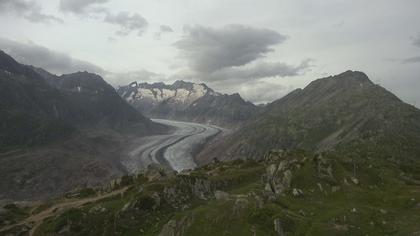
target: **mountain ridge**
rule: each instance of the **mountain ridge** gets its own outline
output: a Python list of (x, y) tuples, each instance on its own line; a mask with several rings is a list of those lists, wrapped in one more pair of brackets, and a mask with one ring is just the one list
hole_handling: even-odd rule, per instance
[(203, 83), (200, 84), (178, 80), (172, 84), (156, 83), (143, 83), (133, 82), (126, 86), (120, 87), (116, 90), (125, 100), (138, 110), (151, 117), (169, 119), (175, 119), (195, 122), (215, 124), (221, 126), (234, 127), (238, 127), (253, 116), (258, 113), (258, 107), (253, 104), (242, 99), (238, 93), (230, 95), (218, 93)]
[(126, 171), (119, 161), (124, 156), (124, 150), (131, 140), (146, 135), (160, 134), (167, 131), (167, 127), (153, 122), (141, 114), (124, 101), (109, 84), (104, 81), (101, 76), (85, 72), (80, 72), (59, 76), (54, 75), (42, 69), (21, 64), (5, 53), (0, 50), (0, 199), (8, 198), (15, 199), (45, 199), (81, 186), (98, 186), (122, 175)]
[[(250, 121), (241, 129), (228, 136), (218, 144), (200, 154), (199, 160), (204, 160), (210, 156), (218, 156), (222, 159), (249, 158), (256, 156), (261, 156), (264, 151), (273, 148), (283, 148), (287, 149), (302, 148), (313, 151), (339, 150), (350, 149), (377, 148), (388, 155), (398, 156), (402, 158), (413, 159), (420, 151), (418, 147), (420, 143), (420, 111), (416, 108), (403, 102), (396, 96), (380, 86), (372, 83), (365, 73), (348, 71), (341, 74), (320, 79), (313, 81), (303, 89), (296, 90), (264, 107), (259, 116)], [(394, 136), (395, 132), (400, 136)]]

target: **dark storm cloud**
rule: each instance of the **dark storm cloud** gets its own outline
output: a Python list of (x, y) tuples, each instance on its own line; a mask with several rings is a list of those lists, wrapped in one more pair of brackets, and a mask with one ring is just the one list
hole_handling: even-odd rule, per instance
[(8, 39), (0, 38), (0, 50), (4, 51), (20, 63), (42, 68), (52, 73), (60, 75), (61, 74), (73, 73), (79, 71), (86, 71), (98, 74), (104, 77), (107, 82), (114, 86), (122, 86), (134, 81), (142, 82), (159, 81), (163, 81), (166, 79), (164, 75), (145, 70), (131, 71), (121, 73), (117, 73), (105, 70), (98, 66), (86, 61), (76, 59), (67, 54), (59, 52), (31, 43), (22, 43), (14, 41)]
[(121, 36), (125, 36), (129, 34), (134, 31), (138, 31), (138, 35), (142, 35), (142, 34), (148, 25), (147, 21), (144, 17), (137, 13), (120, 12), (115, 14), (108, 9), (99, 5), (109, 2), (107, 0), (60, 0), (60, 10), (64, 12), (70, 12), (77, 15), (84, 17), (90, 17), (102, 19), (106, 23), (112, 24), (117, 26), (120, 28), (116, 33)]
[(133, 31), (137, 31), (138, 35), (142, 35), (146, 28), (147, 28), (148, 24), (147, 20), (139, 14), (137, 13), (131, 14), (127, 12), (121, 12), (117, 14), (115, 14), (107, 13), (104, 19), (105, 22), (116, 25), (120, 27), (119, 31), (117, 31), (117, 34), (123, 36), (130, 34)]
[(210, 75), (206, 79), (210, 81), (227, 80), (239, 80), (242, 82), (261, 79), (262, 78), (275, 77), (279, 77), (296, 76), (301, 74), (307, 70), (310, 66), (311, 60), (304, 60), (301, 64), (297, 66), (289, 65), (285, 63), (279, 62), (260, 62), (252, 66), (232, 67), (223, 69), (215, 72)]
[(108, 2), (108, 0), (60, 0), (60, 2), (59, 7), (61, 11), (66, 12), (70, 12), (76, 14), (86, 14), (93, 10), (98, 10), (96, 9), (92, 9), (91, 7), (96, 4), (102, 4)]
[(416, 47), (420, 47), (420, 35), (416, 37), (412, 37), (412, 39), (411, 37), (413, 45), (418, 46)]
[(0, 49), (4, 51), (13, 57), (18, 61), (22, 63), (39, 67), (56, 74), (71, 73), (79, 71), (87, 71), (95, 73), (103, 74), (104, 70), (97, 66), (88, 62), (76, 59), (75, 59), (64, 53), (56, 52), (44, 47), (31, 43), (21, 43), (6, 39), (0, 38)]
[(403, 63), (409, 64), (410, 63), (420, 63), (420, 56), (415, 56), (417, 57), (411, 57), (403, 60)]
[(187, 59), (192, 70), (201, 73), (211, 73), (224, 68), (244, 65), (257, 59), (263, 57), (269, 52), (273, 51), (272, 46), (284, 42), (287, 37), (272, 30), (255, 28), (243, 25), (229, 25), (222, 28), (213, 28), (200, 26), (186, 27), (184, 37), (175, 43), (175, 47), (181, 50)]
[(34, 1), (18, 0), (0, 0), (0, 13), (4, 14), (11, 13), (24, 18), (32, 22), (39, 23), (50, 23), (54, 22), (59, 23), (63, 23), (63, 20), (55, 16), (46, 14), (42, 12), (42, 7)]

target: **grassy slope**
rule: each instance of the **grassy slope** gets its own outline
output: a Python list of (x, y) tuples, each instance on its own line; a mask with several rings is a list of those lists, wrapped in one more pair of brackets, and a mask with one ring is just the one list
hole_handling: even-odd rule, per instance
[[(280, 219), (286, 235), (413, 235), (420, 233), (420, 214), (420, 192), (418, 164), (413, 164), (412, 168), (401, 167), (391, 160), (341, 155), (337, 153), (324, 154), (323, 158), (327, 164), (332, 167), (332, 176), (327, 177), (319, 173), (317, 157), (299, 150), (288, 154), (280, 159), (295, 160), (295, 165), (291, 168), (293, 175), (290, 189), (276, 197), (264, 190), (263, 176), (270, 163), (266, 162), (242, 161), (212, 164), (193, 171), (189, 176), (184, 175), (152, 181), (148, 181), (142, 176), (124, 181), (130, 187), (124, 194), (100, 200), (52, 217), (44, 222), (36, 231), (36, 235), (53, 235), (59, 232), (63, 235), (158, 235), (169, 220), (174, 220), (178, 231), (182, 231), (184, 235), (254, 235), (276, 235), (273, 223), (275, 219)], [(202, 192), (206, 200), (200, 198), (192, 189), (198, 180), (210, 183), (211, 190)], [(218, 200), (213, 197), (214, 190), (222, 190), (228, 192), (229, 196)], [(292, 193), (293, 188), (303, 190), (303, 195), (295, 197)], [(171, 189), (175, 189), (176, 195), (168, 195)], [(359, 183), (353, 183), (354, 172)], [(333, 193), (333, 188), (340, 188)]]

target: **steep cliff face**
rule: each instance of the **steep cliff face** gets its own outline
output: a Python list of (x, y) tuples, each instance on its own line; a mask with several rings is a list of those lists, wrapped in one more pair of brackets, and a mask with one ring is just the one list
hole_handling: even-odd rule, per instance
[(249, 119), (257, 113), (258, 108), (251, 103), (243, 100), (239, 94), (228, 95), (217, 93), (204, 84), (198, 84), (181, 81), (177, 81), (171, 85), (167, 85), (163, 83), (157, 83), (151, 84), (134, 82), (127, 86), (121, 87), (117, 90), (121, 97), (122, 97), (134, 107), (145, 114), (151, 117), (158, 118), (175, 119), (214, 124), (225, 126), (238, 126)]

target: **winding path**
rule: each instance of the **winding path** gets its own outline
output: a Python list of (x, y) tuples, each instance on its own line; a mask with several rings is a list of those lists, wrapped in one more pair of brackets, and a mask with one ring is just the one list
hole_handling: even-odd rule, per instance
[(139, 145), (131, 149), (128, 153), (127, 158), (122, 161), (128, 172), (133, 173), (148, 166), (150, 163), (157, 163), (165, 165), (177, 171), (181, 171), (185, 169), (192, 169), (197, 166), (194, 160), (194, 154), (211, 138), (220, 133), (222, 129), (217, 127), (195, 123), (157, 119), (152, 121), (174, 127), (173, 133), (162, 135), (148, 136), (140, 139)]
[(22, 221), (12, 225), (10, 225), (0, 229), (0, 235), (13, 228), (21, 225), (25, 225), (30, 228), (28, 235), (32, 236), (40, 225), (44, 222), (44, 220), (50, 217), (60, 215), (66, 211), (72, 208), (79, 208), (86, 204), (90, 203), (95, 202), (102, 199), (118, 195), (124, 193), (129, 187), (125, 187), (120, 189), (119, 189), (112, 192), (100, 195), (87, 198), (79, 199), (71, 199), (56, 203), (46, 209), (41, 211), (38, 213), (30, 215), (30, 216)]

